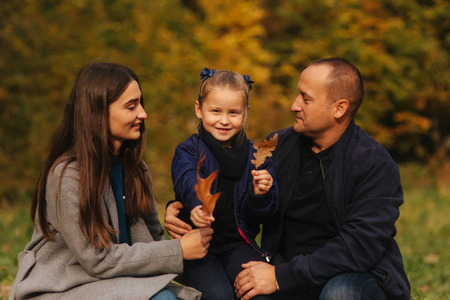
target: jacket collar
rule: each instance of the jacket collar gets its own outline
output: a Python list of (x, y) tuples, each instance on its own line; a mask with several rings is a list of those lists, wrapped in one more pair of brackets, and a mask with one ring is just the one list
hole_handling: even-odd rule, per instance
[(346, 152), (347, 148), (348, 147), (351, 140), (351, 138), (357, 126), (356, 125), (353, 119), (352, 119), (348, 126), (342, 135), (339, 139), (334, 145), (330, 152), (329, 156), (328, 157), (332, 158), (337, 156), (341, 156)]

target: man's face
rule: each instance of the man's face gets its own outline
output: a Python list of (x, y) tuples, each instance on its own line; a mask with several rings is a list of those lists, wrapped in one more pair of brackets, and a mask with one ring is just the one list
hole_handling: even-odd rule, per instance
[(334, 111), (333, 107), (327, 98), (328, 94), (325, 83), (328, 75), (330, 71), (330, 67), (323, 65), (314, 65), (307, 68), (302, 72), (298, 85), (299, 94), (290, 108), (296, 114), (296, 118), (293, 127), (295, 131), (303, 134), (313, 139), (322, 138), (326, 131), (330, 129), (333, 123), (334, 119), (333, 113)]

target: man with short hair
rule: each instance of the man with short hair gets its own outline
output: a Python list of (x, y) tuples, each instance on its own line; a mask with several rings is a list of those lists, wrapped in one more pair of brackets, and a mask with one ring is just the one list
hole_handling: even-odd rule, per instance
[[(272, 156), (280, 192), (280, 210), (276, 217), (263, 225), (262, 246), (271, 252), (273, 264), (262, 262), (250, 262), (243, 265), (243, 269), (235, 281), (236, 294), (245, 300), (261, 294), (272, 294), (275, 299), (410, 299), (410, 285), (405, 273), (399, 248), (393, 238), (396, 233), (395, 223), (399, 215), (399, 206), (404, 202), (398, 167), (385, 149), (354, 123), (353, 118), (364, 98), (364, 84), (358, 69), (347, 60), (340, 58), (329, 58), (314, 61), (302, 72), (298, 86), (298, 96), (290, 108), (297, 115), (292, 127), (278, 131), (278, 145)], [(166, 228), (172, 236), (180, 227), (172, 217), (177, 205), (169, 206), (166, 215)]]

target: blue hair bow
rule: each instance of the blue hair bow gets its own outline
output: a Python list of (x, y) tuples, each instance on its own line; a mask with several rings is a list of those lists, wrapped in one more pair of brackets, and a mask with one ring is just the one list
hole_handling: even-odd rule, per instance
[(216, 70), (215, 69), (209, 70), (211, 69), (206, 67), (201, 71), (200, 75), (200, 79), (203, 80), (208, 79), (206, 78), (212, 77)]
[(243, 75), (244, 79), (249, 86), (249, 89), (252, 90), (252, 84), (255, 82), (251, 80), (249, 75)]

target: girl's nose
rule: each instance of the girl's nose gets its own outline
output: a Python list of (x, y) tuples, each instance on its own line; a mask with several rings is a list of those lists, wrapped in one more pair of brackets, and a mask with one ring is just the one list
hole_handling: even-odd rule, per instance
[(229, 120), (227, 115), (225, 114), (223, 114), (220, 121), (222, 124), (229, 124)]

